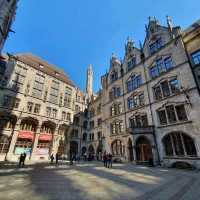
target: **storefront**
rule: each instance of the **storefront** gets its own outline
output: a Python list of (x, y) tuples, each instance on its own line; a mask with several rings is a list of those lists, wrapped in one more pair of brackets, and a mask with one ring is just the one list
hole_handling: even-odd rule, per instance
[(30, 155), (32, 151), (33, 142), (34, 138), (34, 133), (29, 131), (20, 131), (18, 134), (17, 143), (16, 141), (14, 153), (16, 155), (20, 155), (22, 153), (27, 153), (25, 154)]
[(41, 157), (41, 158), (45, 156), (45, 157), (50, 155), (52, 146), (52, 134), (49, 134), (44, 133), (40, 134), (38, 141), (37, 150), (36, 149), (36, 154)]

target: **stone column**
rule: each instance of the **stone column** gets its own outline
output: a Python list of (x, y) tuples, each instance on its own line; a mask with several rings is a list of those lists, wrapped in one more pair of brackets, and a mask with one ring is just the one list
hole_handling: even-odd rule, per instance
[(17, 140), (18, 134), (20, 130), (20, 126), (21, 120), (18, 120), (16, 123), (15, 127), (14, 128), (11, 141), (10, 145), (9, 150), (6, 156), (6, 160), (11, 161), (17, 161), (15, 155), (14, 157), (14, 153), (15, 145)]
[(36, 154), (38, 142), (40, 133), (40, 126), (38, 127), (37, 128), (34, 139), (32, 148), (32, 152), (30, 158), (31, 161), (36, 160), (36, 158), (37, 154)]
[(51, 153), (56, 154), (58, 149), (59, 140), (60, 138), (58, 132), (58, 128), (59, 128), (57, 125), (53, 135), (52, 142), (52, 146)]

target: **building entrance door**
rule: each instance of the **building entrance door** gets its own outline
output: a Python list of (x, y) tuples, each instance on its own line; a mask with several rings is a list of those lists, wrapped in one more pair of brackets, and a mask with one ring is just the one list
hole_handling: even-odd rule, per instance
[(136, 152), (137, 158), (137, 162), (147, 162), (151, 159), (153, 158), (152, 152), (152, 148), (149, 141), (147, 140), (149, 139), (144, 138), (140, 138), (137, 140), (136, 147)]

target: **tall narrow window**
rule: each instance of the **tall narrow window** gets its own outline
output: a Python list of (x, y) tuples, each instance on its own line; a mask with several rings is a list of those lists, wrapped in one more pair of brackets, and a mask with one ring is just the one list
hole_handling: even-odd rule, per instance
[(177, 93), (179, 92), (179, 84), (177, 79), (172, 79), (174, 80), (170, 80), (169, 83), (172, 93), (176, 94)]
[(179, 121), (187, 121), (188, 120), (187, 117), (184, 105), (178, 105), (174, 108), (176, 108), (176, 111), (178, 118)]
[(173, 123), (177, 121), (176, 118), (175, 110), (173, 105), (168, 105), (170, 106), (166, 106), (166, 110), (169, 122), (169, 123)]
[(162, 90), (163, 92), (163, 96), (166, 97), (170, 96), (170, 91), (168, 81), (165, 81), (161, 83)]
[(161, 126), (162, 125), (167, 124), (167, 119), (165, 110), (162, 110), (158, 111), (158, 114)]

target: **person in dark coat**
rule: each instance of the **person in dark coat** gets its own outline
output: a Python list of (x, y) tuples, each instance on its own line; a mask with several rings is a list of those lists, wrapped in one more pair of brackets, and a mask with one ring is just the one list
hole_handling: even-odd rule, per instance
[(110, 152), (108, 155), (108, 168), (112, 168), (112, 154)]
[(108, 158), (106, 153), (105, 151), (103, 157), (104, 167), (107, 167), (108, 162)]
[(19, 167), (21, 167), (23, 160), (23, 154), (21, 152), (19, 159)]

